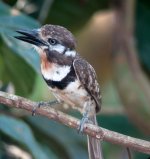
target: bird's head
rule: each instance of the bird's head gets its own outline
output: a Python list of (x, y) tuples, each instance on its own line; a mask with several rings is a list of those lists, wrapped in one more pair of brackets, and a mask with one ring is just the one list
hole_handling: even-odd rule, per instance
[(75, 48), (76, 44), (75, 38), (74, 37), (70, 31), (69, 31), (65, 28), (61, 26), (55, 25), (45, 25), (38, 29), (28, 30), (17, 30), (18, 33), (22, 34), (22, 36), (16, 36), (14, 37), (18, 39), (24, 41), (28, 43), (33, 44), (39, 54), (42, 54), (50, 52), (56, 52), (57, 54), (61, 54), (61, 56), (70, 56), (74, 57), (76, 54)]

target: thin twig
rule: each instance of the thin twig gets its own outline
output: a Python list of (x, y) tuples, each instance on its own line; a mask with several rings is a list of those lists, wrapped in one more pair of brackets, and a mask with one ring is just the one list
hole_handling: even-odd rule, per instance
[[(84, 131), (84, 133), (96, 138), (100, 140), (104, 140), (111, 143), (120, 145), (125, 147), (129, 147), (137, 151), (142, 152), (148, 154), (150, 154), (150, 142), (142, 140), (114, 132), (97, 126), (90, 124), (85, 124)], [(47, 106), (42, 106), (44, 107), (39, 108), (36, 110), (36, 114), (42, 115), (49, 118), (54, 120), (65, 125), (66, 125), (71, 128), (78, 129), (80, 122), (79, 120), (73, 117)], [(10, 94), (3, 92), (0, 91), (0, 103), (10, 106), (10, 107), (14, 107), (27, 110), (28, 111), (32, 112), (33, 108), (37, 105), (37, 102), (34, 102), (25, 98)]]

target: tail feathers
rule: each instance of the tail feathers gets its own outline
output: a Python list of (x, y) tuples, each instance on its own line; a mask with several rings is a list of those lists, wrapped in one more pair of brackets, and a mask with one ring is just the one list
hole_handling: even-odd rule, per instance
[[(88, 136), (87, 135), (88, 141), (88, 147), (89, 159), (103, 159), (102, 150), (101, 146), (100, 141), (92, 137)], [(90, 119), (93, 123), (95, 125), (99, 125), (97, 123), (96, 116), (92, 117)]]

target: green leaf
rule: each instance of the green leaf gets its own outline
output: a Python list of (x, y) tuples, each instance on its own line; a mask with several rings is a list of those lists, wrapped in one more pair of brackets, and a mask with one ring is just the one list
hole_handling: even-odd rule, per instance
[(2, 2), (0, 2), (0, 32), (4, 41), (8, 46), (8, 47), (14, 51), (13, 53), (14, 53), (22, 57), (28, 64), (32, 66), (32, 67), (35, 71), (39, 72), (39, 58), (38, 56), (32, 48), (31, 50), (31, 45), (28, 44), (20, 41), (12, 37), (17, 34), (14, 32), (18, 29), (31, 28), (37, 28), (40, 26), (38, 22), (35, 20), (31, 18), (20, 13), (19, 12), (17, 16), (12, 15), (12, 11), (11, 8), (6, 5)]
[(31, 66), (26, 63), (22, 58), (17, 55), (13, 54), (9, 49), (4, 43), (1, 43), (0, 48), (0, 52), (1, 56), (0, 56), (2, 63), (3, 68), (1, 72), (1, 79), (3, 82), (3, 84), (7, 84), (7, 83), (11, 82), (14, 84), (16, 93), (17, 94), (21, 95), (26, 96), (32, 91), (34, 85), (35, 77), (35, 73), (31, 67)]
[[(28, 117), (28, 121), (35, 126), (40, 133), (40, 134), (43, 133), (43, 136), (51, 139), (50, 147), (52, 148), (54, 152), (56, 152), (59, 157), (59, 158), (66, 159), (64, 158), (78, 159), (80, 153), (80, 159), (88, 158), (88, 155), (86, 143), (86, 136), (79, 135), (76, 130), (71, 129), (63, 125), (50, 120), (46, 118), (40, 117), (35, 116), (34, 118), (32, 117)], [(54, 145), (56, 146), (53, 146)], [(61, 157), (62, 156), (64, 157)]]
[(0, 118), (0, 131), (2, 132), (9, 137), (16, 141), (20, 144), (24, 146), (31, 152), (35, 159), (48, 159), (49, 157), (44, 154), (44, 153), (37, 142), (36, 141), (31, 130), (28, 126), (27, 124), (22, 121), (18, 119), (14, 119), (14, 118), (3, 115), (1, 115)]
[(35, 72), (39, 72), (39, 66), (40, 66), (39, 62), (39, 58), (34, 49), (31, 49), (31, 45), (25, 43), (18, 40), (13, 37), (18, 33), (14, 32), (18, 29), (23, 28), (36, 28), (40, 26), (38, 22), (35, 20), (20, 13), (19, 13), (15, 16), (13, 12), (14, 12), (10, 7), (6, 5), (2, 2), (0, 2), (0, 33), (1, 37), (0, 56), (0, 64), (1, 68), (0, 71), (1, 79), (5, 85), (8, 81), (13, 83), (15, 87), (16, 93), (20, 95), (27, 96), (32, 90), (33, 89), (36, 75)]
[(0, 16), (7, 15), (11, 14), (10, 13), (9, 7), (2, 2), (0, 2)]
[(39, 57), (35, 50), (32, 47), (31, 49), (31, 45), (29, 45), (26, 43), (20, 41), (12, 37), (7, 35), (8, 34), (1, 34), (4, 41), (7, 45), (13, 52), (11, 52), (17, 55), (17, 56), (19, 55), (26, 63), (27, 61), (27, 65), (29, 65), (33, 68), (30, 68), (38, 73), (40, 72), (40, 68)]
[(0, 27), (1, 25), (0, 30), (3, 31), (3, 29), (7, 31), (11, 29), (16, 29), (21, 27), (25, 27), (32, 28), (38, 27), (40, 26), (39, 22), (30, 17), (23, 14), (18, 11), (13, 9), (1, 1), (0, 2)]

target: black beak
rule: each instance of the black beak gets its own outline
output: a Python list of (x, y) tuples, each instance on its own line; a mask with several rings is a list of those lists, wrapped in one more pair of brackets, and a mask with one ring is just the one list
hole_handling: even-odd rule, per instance
[(41, 46), (47, 46), (47, 44), (44, 40), (40, 39), (38, 30), (34, 29), (35, 30), (17, 30), (16, 32), (21, 34), (24, 36), (15, 36), (15, 38), (29, 43), (40, 47)]

